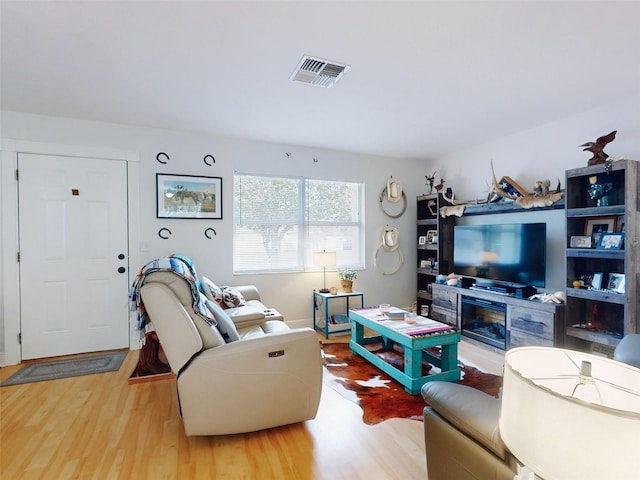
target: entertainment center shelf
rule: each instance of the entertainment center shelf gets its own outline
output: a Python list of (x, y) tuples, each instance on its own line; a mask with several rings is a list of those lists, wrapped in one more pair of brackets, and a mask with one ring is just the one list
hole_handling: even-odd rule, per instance
[(563, 345), (564, 305), (500, 294), (494, 292), (441, 284), (433, 284), (433, 318), (457, 327), (465, 338), (478, 341), (477, 330), (489, 330), (495, 338), (480, 342), (504, 350), (519, 346), (558, 346)]
[(548, 207), (539, 207), (527, 209), (523, 208), (515, 202), (511, 201), (504, 201), (493, 203), (466, 205), (463, 216), (480, 215), (511, 213), (518, 213), (534, 211), (555, 210), (564, 209), (565, 205), (564, 198), (562, 198)]
[[(638, 162), (630, 160), (620, 160), (614, 162), (568, 170), (565, 175), (566, 195), (566, 243), (565, 254), (566, 286), (565, 347), (575, 349), (610, 354), (623, 336), (632, 333), (640, 333), (640, 320), (638, 316), (638, 280), (640, 273), (637, 233), (640, 226), (638, 191), (640, 185)], [(618, 239), (615, 247), (598, 241), (602, 238)], [(585, 248), (576, 248), (575, 242), (586, 242)], [(582, 282), (582, 286), (576, 286), (573, 282)]]
[(580, 298), (582, 299), (620, 304), (624, 304), (626, 301), (625, 295), (604, 291), (591, 290), (580, 288), (567, 288), (566, 292), (568, 297)]
[[(454, 216), (442, 218), (434, 213), (451, 204), (444, 196), (436, 194), (418, 197), (418, 236), (435, 231), (439, 238), (435, 245), (418, 245), (418, 309), (428, 303), (433, 318), (457, 326), (464, 333), (465, 329), (492, 330), (500, 339), (488, 339), (487, 345), (506, 349), (521, 345), (551, 345), (611, 356), (616, 345), (626, 335), (640, 332), (640, 196), (640, 163), (632, 160), (619, 160), (565, 171), (565, 187), (563, 198), (547, 207), (526, 209), (512, 201), (464, 206), (463, 216), (489, 215), (563, 210), (564, 222), (556, 220), (558, 215), (549, 213), (545, 223), (564, 223), (564, 231), (559, 239), (554, 231), (553, 254), (557, 257), (564, 253), (564, 276), (555, 280), (564, 281), (565, 304), (545, 303), (498, 293), (467, 288), (474, 278), (489, 278), (501, 280), (503, 276), (487, 272), (464, 271), (464, 262), (454, 268), (454, 249), (442, 250), (443, 245), (452, 245), (460, 239), (469, 246), (476, 237), (459, 236)], [(539, 275), (533, 270), (524, 270), (519, 266), (517, 271), (524, 280), (507, 280), (512, 284), (541, 285)], [(438, 273), (446, 275), (454, 271), (464, 277), (467, 282), (453, 286), (434, 283)], [(498, 253), (477, 264), (488, 270), (500, 252), (482, 246), (462, 255), (464, 259), (473, 259), (476, 251)], [(494, 220), (484, 222), (461, 222), (463, 227), (494, 225)], [(541, 262), (532, 260), (534, 252), (527, 247), (528, 268)], [(423, 259), (436, 260), (424, 265)], [(561, 266), (560, 258), (553, 265)], [(540, 244), (530, 241), (528, 246)]]
[(416, 302), (417, 312), (425, 316), (429, 315), (432, 304), (431, 286), (436, 280), (438, 274), (449, 274), (452, 267), (453, 244), (452, 243), (454, 218), (450, 217), (443, 218), (439, 214), (441, 207), (450, 205), (443, 195), (438, 193), (419, 195), (416, 199), (417, 213), (417, 236), (416, 240), (417, 248), (417, 287)]

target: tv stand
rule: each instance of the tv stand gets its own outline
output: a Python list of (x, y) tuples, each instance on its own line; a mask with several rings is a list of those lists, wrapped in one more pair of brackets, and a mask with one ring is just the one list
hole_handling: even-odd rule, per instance
[[(518, 287), (505, 287), (517, 290), (511, 293), (498, 292), (476, 286), (465, 288), (447, 285), (433, 284), (432, 289), (433, 300), (432, 317), (437, 320), (454, 325), (460, 330), (464, 338), (470, 339), (477, 344), (506, 350), (519, 346), (554, 346), (563, 344), (564, 304), (544, 303), (538, 300), (530, 300), (522, 296), (518, 296)], [(489, 332), (484, 340), (477, 335), (478, 331)], [(520, 295), (525, 295), (527, 291), (520, 287)]]

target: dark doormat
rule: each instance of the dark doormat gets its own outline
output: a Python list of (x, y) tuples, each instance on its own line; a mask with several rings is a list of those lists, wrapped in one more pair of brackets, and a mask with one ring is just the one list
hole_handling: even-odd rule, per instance
[(37, 363), (33, 363), (26, 365), (6, 380), (0, 384), (0, 386), (6, 386), (59, 379), (87, 375), (110, 372), (119, 370), (128, 352), (128, 351), (118, 352), (87, 356)]

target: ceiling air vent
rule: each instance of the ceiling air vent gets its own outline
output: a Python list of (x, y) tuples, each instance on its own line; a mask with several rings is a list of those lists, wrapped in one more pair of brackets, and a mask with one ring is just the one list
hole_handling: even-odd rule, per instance
[(350, 68), (348, 65), (340, 64), (321, 59), (304, 55), (289, 78), (292, 81), (296, 81), (310, 84), (326, 88), (329, 88), (335, 84), (342, 75), (345, 72)]

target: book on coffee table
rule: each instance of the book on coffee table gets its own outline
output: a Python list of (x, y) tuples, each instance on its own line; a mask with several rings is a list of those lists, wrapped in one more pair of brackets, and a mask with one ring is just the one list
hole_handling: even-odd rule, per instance
[(396, 309), (392, 309), (391, 311), (386, 314), (387, 318), (391, 320), (404, 320), (405, 314), (406, 313), (404, 310)]

